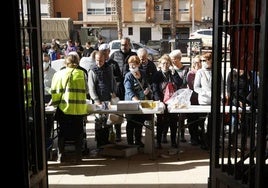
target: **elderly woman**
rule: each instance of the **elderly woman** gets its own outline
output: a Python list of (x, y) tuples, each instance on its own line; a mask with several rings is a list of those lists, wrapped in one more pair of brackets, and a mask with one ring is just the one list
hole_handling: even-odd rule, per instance
[(195, 79), (194, 82), (194, 90), (197, 94), (198, 92), (198, 100), (199, 104), (204, 105), (210, 105), (211, 103), (211, 96), (212, 78), (212, 53), (207, 53), (202, 56), (203, 59), (202, 64), (202, 69), (199, 69), (196, 73)]
[[(163, 102), (164, 98), (165, 91), (168, 84), (168, 83), (172, 83), (175, 88), (175, 89), (180, 88), (183, 82), (183, 80), (182, 80), (177, 72), (172, 73), (170, 69), (171, 63), (172, 63), (171, 59), (168, 55), (164, 54), (159, 60), (159, 64), (160, 70), (155, 73), (152, 80), (153, 92), (153, 96), (155, 100), (158, 100)], [(157, 148), (161, 148), (162, 135), (164, 130), (168, 129), (168, 127), (170, 127), (171, 135), (171, 146), (176, 148), (177, 146), (176, 140), (178, 115), (176, 114), (171, 114), (170, 112), (169, 114), (167, 110), (162, 114), (157, 114)]]
[[(209, 105), (211, 104), (212, 90), (212, 53), (209, 52), (202, 55), (202, 68), (198, 70), (197, 70), (195, 78), (193, 88), (194, 86), (194, 90), (198, 95), (198, 103), (201, 105)], [(206, 150), (209, 149), (210, 142), (209, 142), (211, 138), (211, 115), (209, 115), (208, 118), (208, 122), (207, 133), (204, 132), (204, 128), (201, 127), (201, 131), (203, 135), (203, 137), (201, 140), (201, 148)]]
[[(169, 53), (169, 57), (171, 58), (172, 62), (172, 67), (173, 71), (176, 71), (182, 79), (183, 80), (183, 84), (177, 89), (186, 88), (187, 88), (187, 81), (186, 79), (188, 71), (189, 73), (190, 67), (187, 65), (185, 65), (181, 62), (182, 58), (182, 53), (180, 49), (175, 49)], [(185, 130), (186, 129), (182, 128), (180, 133), (181, 135), (181, 142), (186, 142), (185, 135)], [(180, 124), (183, 125), (184, 123), (184, 119), (186, 119), (188, 114), (181, 114), (180, 120)], [(166, 130), (163, 136), (164, 139), (167, 132), (167, 130)]]
[[(140, 60), (138, 56), (134, 55), (135, 56), (131, 56), (128, 60), (129, 70), (131, 70), (127, 73), (126, 73), (124, 81), (125, 93), (125, 100), (128, 101), (135, 101), (144, 100), (146, 95), (149, 93), (148, 84), (145, 72), (139, 69), (140, 64)], [(129, 145), (134, 145), (132, 144), (138, 145), (141, 147), (145, 146), (144, 145), (141, 140), (142, 136), (142, 124), (143, 124), (145, 120), (145, 116), (143, 115), (132, 114), (126, 116), (127, 118), (126, 132), (127, 134), (127, 141)], [(134, 136), (135, 138), (135, 143), (134, 140)]]
[[(204, 119), (200, 117), (205, 116), (202, 114), (194, 113), (190, 113), (188, 114), (187, 115), (187, 120), (188, 128), (190, 135), (190, 143), (193, 145), (199, 145), (201, 141), (200, 142), (201, 138), (200, 131), (204, 126)], [(191, 66), (191, 70), (187, 73), (186, 82), (187, 80), (188, 88), (192, 90), (193, 90), (194, 84), (195, 77), (197, 70), (201, 69), (202, 67), (201, 61), (201, 57), (202, 56), (198, 55), (193, 58)], [(198, 105), (198, 94), (194, 91), (193, 91), (191, 97), (191, 104), (194, 105)]]

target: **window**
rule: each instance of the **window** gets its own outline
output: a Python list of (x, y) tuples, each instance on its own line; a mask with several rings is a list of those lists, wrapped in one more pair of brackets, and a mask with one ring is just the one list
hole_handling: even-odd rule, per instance
[(61, 12), (56, 12), (56, 16), (57, 18), (61, 18)]
[(49, 14), (48, 9), (48, 5), (46, 4), (42, 4), (41, 2), (40, 7), (41, 15), (43, 16), (44, 15), (48, 16)]
[(146, 1), (142, 0), (133, 0), (132, 3), (132, 11), (138, 13), (136, 12), (143, 13), (147, 10), (145, 8), (146, 6)]
[(82, 12), (78, 12), (78, 18), (79, 22), (81, 20), (83, 20), (83, 13)]
[(133, 35), (133, 27), (128, 27), (128, 35)]
[(111, 15), (111, 7), (106, 7), (106, 13), (107, 15)]
[(179, 12), (182, 13), (188, 13), (189, 12), (190, 2), (187, 0), (180, 0), (179, 3)]
[(164, 20), (170, 20), (170, 9), (164, 9), (163, 21)]
[(87, 14), (90, 15), (110, 15), (111, 13), (111, 1), (109, 0), (90, 0), (92, 1), (88, 1), (87, 6)]

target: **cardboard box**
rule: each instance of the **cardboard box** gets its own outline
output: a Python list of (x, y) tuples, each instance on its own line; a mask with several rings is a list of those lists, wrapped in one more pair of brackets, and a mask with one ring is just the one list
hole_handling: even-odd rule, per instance
[(138, 101), (119, 101), (117, 104), (117, 110), (120, 111), (137, 111), (139, 110), (139, 106), (140, 102)]

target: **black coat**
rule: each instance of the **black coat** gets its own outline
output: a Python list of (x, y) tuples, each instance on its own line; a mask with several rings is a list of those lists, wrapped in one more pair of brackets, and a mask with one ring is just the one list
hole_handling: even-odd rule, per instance
[(170, 70), (166, 73), (164, 73), (160, 70), (161, 71), (158, 71), (154, 74), (152, 82), (152, 87), (154, 100), (158, 100), (163, 101), (164, 97), (165, 89), (166, 85), (170, 82), (172, 82), (176, 88), (174, 89), (179, 89), (183, 83), (183, 81), (182, 79), (176, 71), (173, 75)]

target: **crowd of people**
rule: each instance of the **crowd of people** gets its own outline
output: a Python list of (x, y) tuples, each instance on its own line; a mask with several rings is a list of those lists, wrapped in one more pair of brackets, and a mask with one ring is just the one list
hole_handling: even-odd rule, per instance
[[(109, 44), (100, 37), (98, 42), (94, 47), (87, 41), (84, 48), (78, 41), (73, 42), (68, 40), (64, 49), (60, 48), (57, 40), (52, 41), (50, 48), (44, 48), (43, 53), (44, 82), (45, 98), (46, 105), (53, 105), (58, 107), (62, 115), (59, 121), (59, 148), (61, 153), (65, 137), (70, 137), (77, 140), (77, 161), (81, 160), (81, 136), (83, 133), (83, 122), (87, 114), (87, 100), (99, 105), (108, 103), (114, 97), (118, 97), (120, 100), (133, 101), (149, 99), (164, 102), (165, 92), (170, 83), (175, 90), (186, 88), (192, 89), (191, 104), (198, 105), (211, 104), (212, 69), (212, 53), (210, 52), (197, 56), (192, 59), (191, 66), (185, 65), (181, 63), (182, 55), (180, 49), (172, 50), (169, 54), (165, 54), (156, 62), (152, 62), (148, 57), (148, 53), (145, 48), (141, 48), (137, 52), (133, 52), (130, 47), (130, 38), (126, 37), (121, 39), (121, 49), (109, 56), (110, 51)], [(202, 149), (208, 149), (208, 144), (204, 139), (203, 135), (204, 125), (204, 119), (199, 118), (205, 114), (186, 114), (179, 118), (178, 114), (170, 113), (165, 109), (165, 113), (157, 115), (157, 122), (156, 141), (158, 150), (162, 148), (162, 143), (169, 143), (167, 136), (170, 129), (170, 146), (174, 148), (178, 147), (177, 138), (177, 121), (187, 121), (190, 137), (189, 142), (193, 145), (200, 145)], [(126, 115), (126, 127), (127, 143), (130, 145), (137, 145), (143, 148), (142, 135), (143, 122), (153, 117), (150, 116), (134, 114), (132, 115)], [(51, 67), (51, 61), (62, 58), (64, 57), (64, 65), (60, 70), (56, 71)], [(116, 136), (115, 141), (122, 142), (121, 131), (121, 124), (114, 124)], [(184, 127), (180, 132), (181, 138), (179, 141), (186, 143)], [(210, 124), (210, 117), (208, 121)]]

